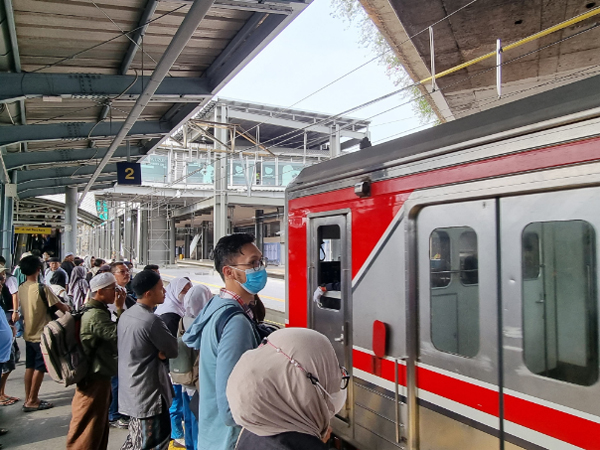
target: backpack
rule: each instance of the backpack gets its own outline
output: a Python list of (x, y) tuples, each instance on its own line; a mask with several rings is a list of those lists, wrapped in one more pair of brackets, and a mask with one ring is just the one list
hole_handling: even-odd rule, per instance
[(192, 387), (198, 389), (199, 373), (199, 351), (193, 349), (189, 347), (184, 343), (182, 338), (185, 331), (183, 323), (183, 318), (181, 318), (177, 335), (178, 351), (178, 357), (169, 360), (169, 369), (172, 380), (174, 383)]
[(248, 316), (243, 310), (236, 306), (228, 306), (218, 319), (215, 326), (217, 338), (217, 342), (220, 342), (221, 337), (225, 327), (231, 318), (238, 314), (242, 314), (251, 322), (252, 326), (259, 338), (259, 343), (270, 334), (278, 329), (276, 326), (263, 323), (256, 323), (248, 317)]
[(67, 312), (59, 318), (48, 323), (43, 329), (40, 346), (47, 370), (52, 379), (66, 387), (82, 381), (89, 371), (90, 362), (84, 352), (80, 339), (81, 320), (84, 313), (89, 308), (85, 308), (75, 314)]

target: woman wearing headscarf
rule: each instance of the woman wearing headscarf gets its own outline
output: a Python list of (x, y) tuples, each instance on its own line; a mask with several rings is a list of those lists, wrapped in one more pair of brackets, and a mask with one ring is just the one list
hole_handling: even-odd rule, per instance
[[(178, 333), (179, 323), (185, 314), (184, 299), (187, 292), (191, 289), (192, 285), (191, 281), (186, 277), (177, 277), (169, 284), (165, 290), (165, 299), (163, 303), (157, 307), (155, 314), (160, 316), (173, 336), (177, 337)], [(183, 425), (184, 418), (183, 397), (182, 386), (178, 384), (173, 384), (174, 392), (173, 401), (169, 410), (171, 421), (171, 439), (184, 439), (184, 434)]]
[(234, 421), (243, 428), (236, 446), (237, 450), (275, 449), (280, 450), (324, 450), (328, 448), (325, 444), (330, 434), (330, 420), (345, 406), (346, 396), (347, 372), (341, 368), (332, 345), (326, 337), (314, 330), (299, 328), (289, 328), (276, 331), (263, 340), (261, 346), (244, 354), (233, 369), (227, 384), (227, 397)]
[(77, 266), (73, 269), (69, 283), (69, 293), (72, 299), (74, 308), (75, 307), (76, 310), (80, 310), (86, 300), (86, 296), (89, 290), (89, 285), (85, 278), (86, 278), (86, 271), (84, 267), (80, 266)]
[[(185, 385), (182, 393), (183, 399), (184, 425), (185, 431), (185, 442), (186, 450), (197, 450), (198, 420), (198, 411), (192, 411), (190, 405), (192, 398), (197, 393), (197, 386), (189, 386)], [(204, 285), (194, 285), (186, 294), (184, 300), (185, 315), (183, 319), (184, 330), (191, 326), (194, 320), (213, 296), (211, 289)], [(199, 352), (193, 350), (196, 354)]]

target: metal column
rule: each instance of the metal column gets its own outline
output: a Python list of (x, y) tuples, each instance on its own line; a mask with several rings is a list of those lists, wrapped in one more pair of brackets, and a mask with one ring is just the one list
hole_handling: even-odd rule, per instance
[(127, 261), (131, 261), (133, 257), (132, 246), (133, 248), (133, 240), (131, 237), (133, 233), (133, 223), (131, 215), (131, 209), (127, 203), (125, 206), (125, 214), (123, 214), (123, 256)]
[(168, 233), (168, 221), (164, 210), (161, 212), (159, 208), (155, 208), (149, 212), (149, 234), (148, 263), (163, 266), (170, 264), (171, 258), (171, 254), (169, 249), (170, 245)]
[(63, 249), (62, 258), (68, 252), (75, 254), (77, 254), (77, 222), (78, 218), (77, 191), (77, 187), (65, 187), (65, 222), (63, 239), (62, 243)]
[(149, 248), (148, 235), (149, 231), (148, 222), (148, 210), (145, 208), (140, 208), (138, 211), (138, 219), (137, 223), (138, 227), (138, 264), (145, 265), (149, 264), (148, 259), (148, 252)]
[(262, 218), (264, 211), (262, 210), (255, 210), (255, 243), (261, 252), (263, 251), (263, 243), (264, 239), (263, 232), (263, 218)]
[[(6, 186), (3, 186), (3, 204), (2, 243), (2, 254), (6, 260), (7, 267), (11, 268), (13, 263), (13, 244), (14, 237), (13, 228), (14, 202), (13, 198), (6, 195)], [(11, 175), (13, 184), (16, 184), (16, 178), (17, 174), (14, 170)], [(10, 184), (10, 179), (6, 181)]]
[(175, 265), (178, 257), (178, 252), (176, 252), (176, 221), (173, 216), (170, 220), (170, 229), (169, 233), (170, 243), (170, 258), (169, 263)]
[[(227, 192), (228, 181), (227, 178), (227, 167), (228, 161), (226, 149), (221, 143), (215, 142), (215, 149), (223, 151), (221, 153), (217, 152), (215, 160), (214, 203), (213, 218), (213, 242), (216, 244), (220, 238), (228, 234), (228, 215)], [(225, 105), (220, 105), (215, 108), (215, 122), (227, 123), (228, 119), (227, 114), (227, 109)], [(221, 142), (227, 142), (228, 138), (228, 129), (221, 127), (215, 127), (215, 137)]]

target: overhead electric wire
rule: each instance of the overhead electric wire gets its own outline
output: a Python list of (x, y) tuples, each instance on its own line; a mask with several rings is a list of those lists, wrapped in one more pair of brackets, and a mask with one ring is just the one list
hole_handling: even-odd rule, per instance
[[(561, 23), (528, 37), (506, 46), (502, 50), (515, 48), (529, 42), (565, 28), (600, 13), (600, 7), (593, 10)], [(369, 106), (399, 93), (407, 89), (413, 88), (419, 85), (431, 80), (432, 76), (413, 84), (394, 91), (339, 113), (330, 116), (318, 122), (309, 124), (299, 129), (303, 132), (307, 128), (328, 121), (357, 110)], [(598, 24), (593, 25), (593, 26), (548, 45), (532, 51), (511, 60), (502, 63), (501, 66), (507, 65), (525, 57), (582, 34), (596, 28)], [(440, 90), (445, 90), (456, 85), (496, 68), (496, 65), (494, 67), (482, 70), (475, 74), (464, 78)], [(488, 58), (487, 54), (482, 57), (476, 58), (458, 66), (462, 69)], [(446, 71), (436, 74), (435, 79), (440, 78), (461, 69), (450, 68)], [(297, 129), (266, 141), (271, 142), (292, 134), (298, 131)], [(250, 147), (237, 151), (231, 153), (231, 156), (250, 151), (254, 147)], [(425, 97), (425, 94), (402, 104), (390, 109), (399, 107)], [(296, 136), (294, 136), (283, 142), (286, 142), (304, 133), (300, 133)], [(227, 155), (217, 159), (222, 160), (227, 158)], [(180, 181), (188, 177), (185, 176), (175, 181)], [(213, 180), (213, 182), (220, 181), (223, 177)], [(572, 74), (561, 78), (567, 78), (573, 76)], [(589, 70), (588, 68), (578, 72), (583, 72)], [(195, 173), (203, 168), (201, 168), (192, 173)], [(282, 141), (276, 144), (281, 145)], [(264, 141), (261, 145), (265, 145)], [(218, 162), (216, 158), (214, 162)]]
[(189, 6), (188, 4), (184, 4), (147, 22), (135, 28), (128, 32), (114, 36), (114, 37), (94, 45), (86, 49), (77, 52), (69, 56), (63, 58), (51, 64), (48, 64), (37, 69), (27, 72), (28, 73), (35, 73), (61, 64), (64, 62), (74, 59), (83, 54), (100, 47), (106, 44), (116, 40), (124, 36), (135, 32), (145, 27), (150, 24), (159, 20), (181, 9)]
[[(358, 66), (354, 68), (337, 78), (316, 90), (287, 107), (274, 116), (275, 118), (280, 117), (286, 112), (290, 110), (295, 106), (322, 91), (333, 85), (371, 63), (377, 60), (394, 49), (390, 46), (386, 50)], [(418, 32), (409, 37), (399, 44), (398, 43), (398, 48), (408, 43), (421, 34), (427, 31), (431, 27), (435, 26), (450, 18), (464, 9), (477, 2), (479, 0), (473, 0), (466, 4)], [(265, 123), (267, 122), (262, 122), (251, 127), (247, 130), (248, 132)]]

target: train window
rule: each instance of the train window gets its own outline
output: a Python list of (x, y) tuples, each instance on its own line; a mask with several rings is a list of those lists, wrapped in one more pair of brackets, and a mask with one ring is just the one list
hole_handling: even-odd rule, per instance
[(473, 285), (478, 284), (478, 269), (477, 246), (477, 237), (475, 232), (471, 231), (467, 231), (460, 234), (459, 245), (460, 267), (460, 278), (463, 285)]
[(539, 237), (536, 232), (527, 232), (523, 234), (523, 249), (522, 253), (523, 277), (525, 280), (538, 279), (540, 272), (540, 260)]
[(577, 384), (589, 386), (598, 381), (599, 371), (598, 342), (598, 318), (596, 284), (596, 252), (595, 231), (589, 223), (581, 220), (541, 222), (529, 224), (524, 230), (522, 237), (523, 344), (524, 352), (524, 361), (529, 370), (541, 376)]
[(435, 230), (430, 237), (430, 254), (431, 276), (431, 288), (439, 288), (447, 286), (450, 282), (450, 238), (446, 232)]
[(339, 225), (327, 225), (325, 226), (320, 226), (317, 231), (319, 260), (317, 266), (317, 277), (319, 286), (325, 286), (329, 294), (320, 298), (320, 305), (323, 308), (337, 310), (341, 310), (341, 296), (335, 294), (341, 292), (341, 273), (342, 251), (341, 231)]
[(430, 236), (430, 287), (431, 309), (431, 341), (438, 350), (467, 357), (474, 357), (479, 352), (479, 304), (477, 236), (474, 230), (468, 227), (435, 229)]

